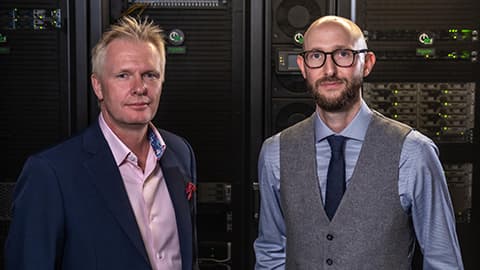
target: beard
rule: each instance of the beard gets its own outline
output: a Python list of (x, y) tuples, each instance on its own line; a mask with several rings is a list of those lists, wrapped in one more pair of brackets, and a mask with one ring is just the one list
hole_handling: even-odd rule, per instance
[[(330, 77), (322, 79), (317, 80), (314, 84), (307, 82), (307, 86), (310, 92), (314, 98), (317, 106), (325, 111), (330, 112), (338, 112), (347, 110), (360, 99), (360, 89), (363, 83), (363, 78), (359, 76), (360, 77), (354, 77), (350, 82), (346, 79), (342, 79), (335, 77)], [(316, 89), (320, 88), (320, 84), (329, 81), (341, 81), (345, 84), (345, 88), (341, 92), (341, 96), (334, 98), (329, 98)]]

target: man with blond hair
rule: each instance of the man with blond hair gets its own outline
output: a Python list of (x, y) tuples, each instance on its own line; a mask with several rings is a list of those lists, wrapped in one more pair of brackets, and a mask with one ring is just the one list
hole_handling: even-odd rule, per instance
[(133, 270), (196, 270), (195, 193), (196, 170), (194, 154), (189, 144), (182, 138), (167, 131), (155, 127), (152, 122), (158, 108), (164, 79), (165, 57), (164, 43), (161, 29), (149, 20), (124, 17), (102, 36), (92, 53), (92, 69), (91, 82), (101, 110), (96, 122), (81, 133), (56, 146), (32, 156), (27, 160), (15, 188), (13, 204), (13, 217), (5, 248), (6, 270), (98, 269)]

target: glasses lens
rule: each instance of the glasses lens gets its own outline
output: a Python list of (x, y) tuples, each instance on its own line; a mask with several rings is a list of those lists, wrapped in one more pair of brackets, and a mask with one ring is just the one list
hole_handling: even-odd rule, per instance
[(325, 60), (325, 55), (323, 52), (319, 51), (310, 51), (305, 53), (305, 60), (308, 66), (314, 68), (322, 66)]
[(352, 50), (344, 49), (340, 49), (333, 52), (332, 51), (332, 56), (336, 64), (341, 67), (347, 67), (352, 65), (354, 60), (354, 53)]

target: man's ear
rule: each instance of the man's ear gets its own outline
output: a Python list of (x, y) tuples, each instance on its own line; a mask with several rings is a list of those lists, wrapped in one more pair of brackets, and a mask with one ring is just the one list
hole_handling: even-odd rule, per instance
[(297, 55), (297, 60), (296, 58), (297, 65), (299, 68), (302, 74), (303, 78), (306, 78), (304, 62), (304, 58), (300, 55)]
[(376, 58), (374, 53), (370, 51), (365, 54), (365, 59), (363, 71), (363, 77), (367, 77), (371, 72), (376, 62)]
[(94, 92), (97, 97), (97, 98), (99, 101), (103, 101), (103, 95), (101, 83), (99, 79), (97, 74), (92, 74), (91, 77), (91, 82)]

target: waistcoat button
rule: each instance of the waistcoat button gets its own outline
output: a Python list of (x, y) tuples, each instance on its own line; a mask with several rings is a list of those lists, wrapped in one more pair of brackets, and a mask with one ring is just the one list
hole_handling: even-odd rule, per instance
[(333, 240), (334, 236), (333, 238), (333, 235), (329, 234), (327, 234), (326, 238), (328, 238), (326, 239), (330, 241)]
[(329, 258), (326, 260), (327, 265), (332, 265), (333, 264), (333, 260)]

